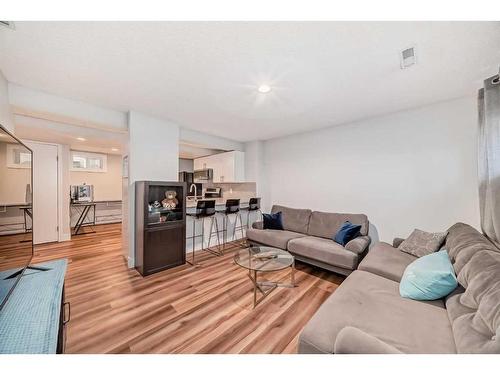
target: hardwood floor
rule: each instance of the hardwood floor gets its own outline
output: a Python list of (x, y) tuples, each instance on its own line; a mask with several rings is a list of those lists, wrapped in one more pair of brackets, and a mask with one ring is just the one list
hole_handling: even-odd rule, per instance
[[(66, 353), (296, 353), (298, 335), (303, 327), (323, 302), (343, 280), (341, 276), (298, 263), (296, 275), (297, 288), (278, 288), (253, 310), (252, 305), (252, 285), (244, 270), (233, 263), (233, 255), (238, 247), (234, 244), (227, 248), (224, 256), (217, 257), (205, 252), (197, 252), (198, 266), (185, 265), (143, 278), (134, 270), (128, 269), (122, 254), (120, 224), (98, 225), (96, 233), (79, 236), (68, 242), (37, 246), (33, 263), (66, 257), (69, 262), (66, 284), (66, 298), (71, 304), (71, 320), (68, 326)], [(273, 279), (289, 279), (289, 269), (273, 274)]]
[(10, 270), (25, 266), (30, 259), (32, 254), (31, 233), (24, 233), (22, 234), (4, 235), (0, 235), (0, 271)]

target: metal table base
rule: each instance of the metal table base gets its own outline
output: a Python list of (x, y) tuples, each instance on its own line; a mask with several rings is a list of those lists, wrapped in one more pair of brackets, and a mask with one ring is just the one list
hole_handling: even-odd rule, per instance
[[(296, 287), (295, 280), (295, 260), (291, 266), (291, 271), (290, 275), (291, 281), (290, 283), (282, 283), (270, 281), (258, 281), (258, 270), (249, 270), (247, 275), (250, 279), (254, 285), (253, 296), (253, 309), (263, 300), (274, 290), (278, 287), (292, 288)], [(257, 292), (261, 292), (261, 296), (257, 299)]]
[[(75, 207), (82, 208), (79, 216), (73, 231), (73, 235), (85, 234), (90, 233), (95, 233), (94, 227), (96, 224), (96, 203), (79, 203), (75, 204), (71, 204), (71, 207)], [(82, 227), (86, 227), (88, 226), (92, 228), (90, 232), (86, 232), (80, 233), (79, 232)], [(92, 218), (87, 218), (92, 208), (93, 214)]]

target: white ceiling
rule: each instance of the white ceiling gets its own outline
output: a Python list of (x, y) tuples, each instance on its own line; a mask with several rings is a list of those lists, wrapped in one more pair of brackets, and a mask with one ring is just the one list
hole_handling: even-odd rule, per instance
[[(466, 95), (474, 95), (482, 80), (498, 71), (500, 60), (500, 23), (494, 22), (232, 22), (16, 22), (16, 31), (0, 28), (0, 68), (8, 80), (21, 85), (123, 111), (133, 109), (177, 122), (181, 126), (240, 141), (271, 138), (352, 121)], [(405, 70), (399, 68), (399, 50), (415, 44), (417, 48), (418, 65)], [(270, 94), (262, 95), (255, 90), (264, 81), (274, 87)]]

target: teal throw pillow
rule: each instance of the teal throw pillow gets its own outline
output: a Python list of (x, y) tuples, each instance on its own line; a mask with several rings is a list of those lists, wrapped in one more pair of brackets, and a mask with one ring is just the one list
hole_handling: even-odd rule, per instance
[(454, 270), (446, 250), (443, 250), (421, 257), (409, 264), (405, 270), (399, 286), (400, 295), (403, 297), (418, 300), (434, 300), (443, 298), (452, 292), (458, 285)]

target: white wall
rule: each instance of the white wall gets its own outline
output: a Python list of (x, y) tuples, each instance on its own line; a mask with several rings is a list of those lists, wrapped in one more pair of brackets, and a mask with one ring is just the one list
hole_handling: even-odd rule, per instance
[(194, 164), (193, 159), (189, 159), (179, 158), (179, 172), (183, 172), (183, 171), (192, 173), (194, 169)]
[(131, 183), (135, 181), (142, 180), (177, 181), (178, 175), (179, 125), (152, 117), (131, 110), (129, 117), (129, 176)]
[(479, 228), (479, 211), (477, 185), (476, 145), (477, 112), (475, 98), (469, 97), (450, 101), (354, 123), (265, 142), (265, 159), (267, 192), (264, 203), (267, 210), (274, 203), (334, 212), (366, 213), (378, 232), (379, 240), (390, 241), (396, 236), (406, 236), (415, 228), (431, 231), (442, 231), (459, 220)]
[(26, 204), (26, 190), (25, 188), (26, 184), (31, 184), (30, 177), (31, 169), (21, 168), (9, 168), (7, 165), (7, 143), (4, 141), (12, 138), (0, 138), (0, 181), (3, 181), (0, 185), (0, 204)]
[(11, 83), (9, 83), (9, 97), (11, 105), (21, 112), (25, 111), (38, 113), (44, 117), (46, 116), (51, 117), (52, 115), (68, 124), (75, 124), (90, 127), (102, 127), (110, 130), (123, 131), (127, 131), (127, 114), (123, 112), (101, 107), (91, 104), (55, 95), (50, 94), (37, 90), (28, 88)]
[(135, 238), (134, 234), (135, 206), (135, 194), (134, 185), (135, 181), (147, 180), (156, 181), (178, 181), (179, 130), (179, 126), (173, 123), (154, 118), (135, 111), (130, 111), (128, 120), (129, 134), (128, 154), (129, 160), (128, 177), (128, 192), (124, 193), (128, 196), (128, 210), (129, 214), (128, 219), (124, 217), (123, 231), (128, 230), (128, 251), (129, 257), (128, 261), (129, 267), (134, 267), (134, 250)]
[(0, 70), (0, 124), (4, 126), (6, 129), (12, 133), (14, 133), (14, 125), (13, 116), (10, 108), (9, 99), (8, 83)]
[(265, 150), (263, 141), (254, 141), (245, 143), (245, 173), (246, 181), (252, 182), (256, 182), (256, 192), (259, 197), (262, 197), (265, 193), (265, 179), (264, 158), (264, 154)]

